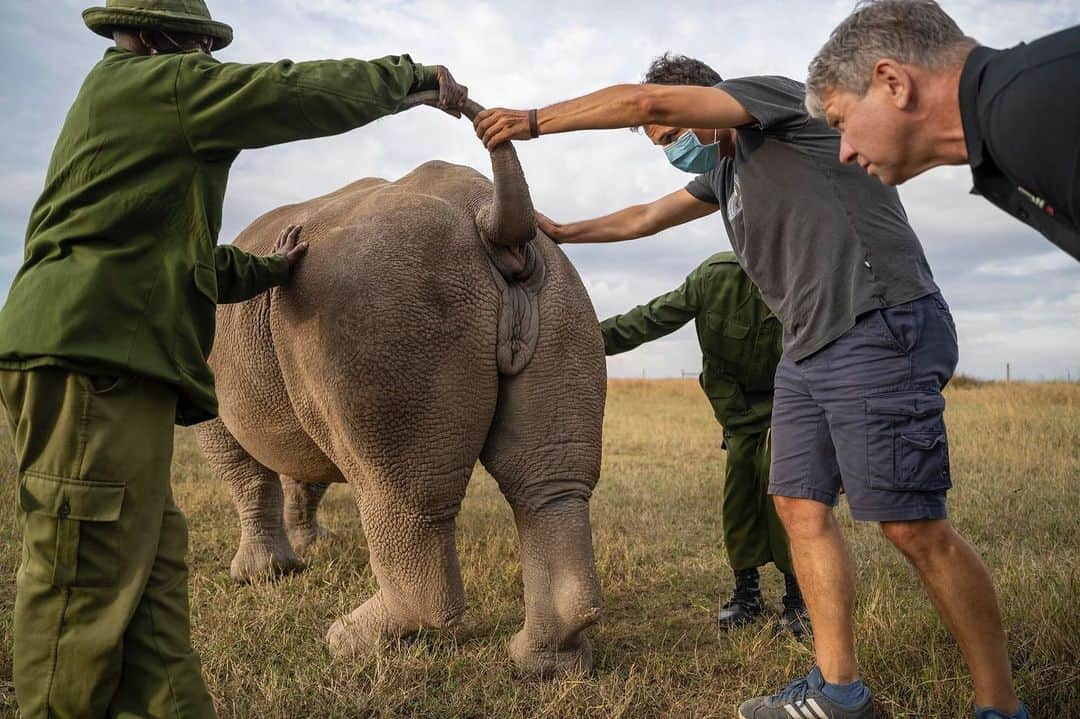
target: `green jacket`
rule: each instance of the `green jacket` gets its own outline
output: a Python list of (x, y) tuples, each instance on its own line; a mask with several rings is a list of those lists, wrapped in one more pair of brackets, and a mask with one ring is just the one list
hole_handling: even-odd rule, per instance
[(751, 433), (768, 429), (771, 419), (774, 374), (782, 351), (782, 329), (778, 320), (764, 303), (757, 288), (738, 264), (732, 252), (714, 254), (692, 272), (680, 287), (624, 314), (611, 317), (600, 323), (607, 355), (617, 354), (671, 333), (694, 319), (703, 358), (703, 368), (699, 380), (725, 432)]
[(69, 113), (54, 150), (43, 191), (30, 216), (23, 261), (0, 316), (0, 369), (58, 366), (91, 374), (140, 374), (172, 384), (179, 388), (178, 423), (191, 424), (217, 414), (212, 372), (206, 362), (213, 341), (216, 304), (243, 301), (287, 280), (288, 266), (283, 257), (257, 257), (217, 243), (229, 170), (240, 150), (341, 133), (395, 112), (408, 92), (436, 86), (435, 68), (414, 64), (407, 55), (370, 61), (350, 60), (242, 65), (221, 63), (200, 51), (144, 57), (112, 47), (89, 73)]

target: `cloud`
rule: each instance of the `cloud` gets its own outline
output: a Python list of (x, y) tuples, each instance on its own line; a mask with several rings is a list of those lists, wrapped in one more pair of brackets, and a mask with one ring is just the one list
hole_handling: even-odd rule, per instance
[[(726, 77), (754, 74), (784, 74), (798, 78), (831, 29), (851, 10), (854, 0), (827, 0), (812, 4), (766, 0), (751, 4), (689, 1), (677, 5), (573, 0), (482, 2), (359, 0), (207, 0), (215, 16), (235, 26), (236, 40), (219, 59), (240, 62), (410, 53), (418, 62), (447, 64), (482, 104), (531, 107), (580, 95), (604, 85), (638, 81), (651, 58), (669, 49), (703, 58)], [(1075, 303), (1080, 268), (1033, 231), (968, 193), (971, 175), (962, 167), (937, 169), (902, 187), (901, 195), (940, 284), (956, 314), (962, 339), (962, 371), (1001, 375), (1006, 361), (1014, 362), (1014, 376), (1080, 374), (1080, 340)], [(5, 292), (19, 260), (26, 219), (42, 183), (55, 137), (86, 71), (102, 54), (108, 42), (86, 31), (79, 14), (89, 1), (59, 0), (47, 3), (14, 3), (0, 32), (0, 57), (10, 72), (0, 91), (7, 139), (0, 154), (0, 295)], [(260, 214), (281, 204), (305, 200), (364, 176), (400, 177), (428, 158), (472, 165), (490, 176), (489, 159), (466, 123), (423, 107), (341, 136), (243, 153), (234, 166), (226, 201), (222, 239), (228, 241)], [(671, 168), (644, 137), (623, 130), (553, 136), (518, 146), (536, 206), (559, 222), (585, 219), (658, 198), (683, 186), (690, 177)], [(620, 312), (673, 288), (707, 255), (730, 247), (721, 220), (713, 215), (653, 237), (616, 245), (568, 247), (601, 317)], [(1007, 46), (1080, 22), (1080, 7), (1073, 0), (945, 1), (964, 30), (992, 46)], [(692, 327), (676, 334), (610, 360), (611, 375), (677, 376), (701, 363)]]
[(11, 252), (13, 253), (0, 255), (0, 272), (4, 272), (10, 276), (13, 276), (21, 264), (23, 259), (23, 252)]
[(6, 168), (0, 174), (0, 187), (4, 188), (0, 195), (0, 218), (18, 217), (23, 214), (28, 214), (31, 207), (42, 189), (44, 172), (38, 169), (30, 170), (23, 170), (12, 168)]
[(1024, 257), (1017, 261), (1006, 262), (1002, 261), (991, 261), (979, 265), (975, 268), (974, 273), (993, 277), (1023, 277), (1061, 271), (1068, 273), (1074, 268), (1075, 260), (1061, 252), (1056, 251)]

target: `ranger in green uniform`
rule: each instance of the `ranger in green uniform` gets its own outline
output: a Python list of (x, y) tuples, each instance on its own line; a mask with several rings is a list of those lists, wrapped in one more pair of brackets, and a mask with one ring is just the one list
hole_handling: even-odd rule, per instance
[(13, 678), (22, 719), (96, 719), (104, 716), (203, 719), (216, 715), (189, 638), (185, 519), (174, 503), (169, 485), (174, 423), (191, 424), (216, 415), (212, 370), (206, 362), (213, 341), (216, 303), (242, 301), (287, 281), (291, 266), (306, 250), (295, 227), (283, 232), (273, 256), (256, 257), (217, 243), (228, 171), (240, 150), (344, 132), (396, 111), (409, 92), (440, 88), (442, 109), (455, 113), (468, 94), (443, 68), (418, 65), (405, 55), (379, 59), (245, 65), (217, 63), (208, 53), (231, 42), (232, 29), (212, 20), (202, 0), (112, 0), (83, 14), (88, 28), (117, 42), (87, 76), (61, 131), (40, 197), (31, 214), (23, 262), (0, 317), (0, 396), (15, 444), (19, 477), (17, 514), (23, 537), (14, 614)]
[(722, 512), (725, 544), (736, 582), (732, 598), (719, 609), (718, 622), (724, 628), (750, 623), (764, 612), (757, 568), (772, 561), (785, 576), (783, 623), (798, 637), (811, 626), (792, 568), (787, 538), (767, 493), (770, 461), (769, 431), (773, 400), (773, 376), (782, 352), (780, 323), (764, 303), (758, 290), (730, 252), (715, 254), (694, 270), (680, 287), (630, 311), (604, 320), (601, 325), (607, 355), (617, 354), (666, 335), (694, 319), (704, 364), (699, 380), (721, 425), (727, 454)]

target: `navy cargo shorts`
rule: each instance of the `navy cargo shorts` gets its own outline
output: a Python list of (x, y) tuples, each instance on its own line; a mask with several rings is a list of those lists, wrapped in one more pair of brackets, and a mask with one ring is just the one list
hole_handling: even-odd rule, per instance
[(860, 315), (853, 329), (809, 357), (795, 363), (784, 353), (775, 376), (770, 494), (812, 500), (835, 506), (843, 486), (854, 519), (865, 521), (896, 521), (946, 518), (945, 490), (951, 488), (948, 443), (943, 414), (945, 403), (941, 391), (954, 372), (958, 357), (956, 330), (948, 306), (938, 292), (913, 301)]

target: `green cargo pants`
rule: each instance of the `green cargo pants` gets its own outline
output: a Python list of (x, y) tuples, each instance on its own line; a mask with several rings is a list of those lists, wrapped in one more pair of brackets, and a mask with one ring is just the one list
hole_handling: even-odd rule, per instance
[(768, 492), (771, 443), (768, 431), (747, 434), (724, 432), (724, 441), (727, 451), (723, 505), (722, 511), (724, 539), (732, 569), (736, 571), (759, 567), (772, 562), (784, 574), (793, 574), (787, 537)]
[(139, 377), (93, 378), (51, 367), (30, 371), (0, 371), (0, 393), (16, 448), (19, 484), (17, 517), (22, 531), (22, 551), (14, 613), (13, 679), (22, 719), (170, 718), (203, 719), (216, 716), (190, 640), (186, 565), (187, 521), (173, 502), (170, 479), (176, 394), (169, 386)]

